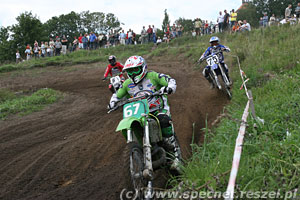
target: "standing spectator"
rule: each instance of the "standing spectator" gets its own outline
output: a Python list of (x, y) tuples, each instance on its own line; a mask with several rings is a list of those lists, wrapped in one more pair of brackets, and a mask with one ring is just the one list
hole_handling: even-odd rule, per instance
[(232, 9), (231, 16), (231, 29), (235, 24), (236, 21), (237, 23), (237, 14), (234, 9)]
[(62, 50), (61, 51), (63, 55), (66, 55), (67, 51), (68, 40), (67, 39), (65, 35), (64, 34), (61, 41), (62, 45)]
[(229, 26), (229, 18), (230, 16), (227, 12), (227, 10), (224, 10), (224, 14), (225, 12), (224, 17), (224, 22), (223, 26), (224, 26), (223, 30), (225, 31), (228, 30)]
[(209, 26), (208, 21), (207, 19), (204, 25), (204, 34), (207, 34), (208, 36), (209, 32)]
[(46, 54), (47, 57), (50, 57), (50, 45), (49, 47), (48, 42), (45, 42)]
[(113, 46), (114, 44), (114, 37), (113, 30), (110, 30), (109, 37), (110, 46)]
[(62, 44), (59, 39), (60, 38), (57, 38), (55, 44), (55, 56), (59, 56), (62, 48)]
[(119, 34), (116, 30), (114, 36), (115, 42), (114, 40), (115, 45), (119, 45), (120, 41), (119, 38)]
[(82, 39), (83, 37), (81, 33), (80, 36), (78, 38), (79, 45), (79, 49), (83, 49), (83, 44)]
[(16, 64), (17, 64), (22, 61), (21, 56), (19, 52), (19, 50), (17, 50), (16, 53)]
[(30, 46), (29, 43), (26, 47), (25, 53), (26, 55), (26, 60), (30, 60), (31, 56), (31, 53)]
[(300, 2), (299, 2), (295, 10), (295, 13), (298, 20), (299, 22), (300, 14)]
[(196, 35), (200, 35), (201, 22), (199, 18), (197, 18), (195, 22), (195, 27)]
[(120, 34), (120, 43), (123, 45), (125, 45), (126, 35), (124, 32), (124, 30), (122, 30), (122, 32)]
[(179, 22), (177, 25), (177, 29), (178, 37), (181, 37), (182, 35), (182, 31), (183, 33), (184, 28)]
[(95, 46), (96, 36), (93, 31), (92, 33), (91, 31), (90, 39), (89, 37), (90, 43), (90, 48), (91, 50), (95, 49)]
[(175, 38), (177, 34), (176, 33), (176, 25), (174, 23), (171, 29), (172, 33), (172, 38)]
[(73, 51), (75, 51), (77, 48), (78, 42), (78, 40), (75, 35), (73, 42), (71, 43), (73, 43), (72, 50)]
[(33, 50), (35, 59), (39, 58), (39, 47), (37, 41), (36, 43), (35, 41)]
[(276, 19), (275, 14), (272, 14), (271, 18), (270, 16), (270, 21), (269, 22), (270, 26), (275, 25), (276, 21)]
[[(128, 40), (127, 44), (130, 45), (132, 44), (133, 33), (131, 29), (129, 29), (128, 34)], [(149, 26), (150, 26), (150, 25), (149, 24)]]
[(264, 15), (262, 19), (263, 23), (263, 27), (267, 27), (268, 26), (268, 22), (269, 20), (267, 14), (268, 13), (264, 13)]
[(87, 33), (85, 34), (84, 35), (82, 38), (83, 49), (85, 49), (86, 50), (88, 46), (88, 42)]
[(92, 34), (87, 34), (86, 32), (86, 36), (88, 40), (87, 45), (87, 49), (90, 49), (90, 35)]
[(145, 44), (147, 40), (147, 32), (145, 28), (145, 26), (143, 26), (143, 28), (141, 32), (141, 44)]
[(153, 31), (151, 27), (151, 26), (150, 24), (148, 29), (147, 30), (148, 38), (148, 42), (149, 44), (152, 40), (152, 37)]
[(285, 10), (285, 18), (287, 22), (291, 17), (292, 7), (292, 6), (290, 3), (287, 8)]
[(54, 48), (55, 44), (55, 43), (51, 37), (49, 42), (50, 50), (50, 56), (52, 57), (54, 55), (54, 51), (55, 47)]
[(99, 48), (103, 47), (103, 39), (104, 35), (102, 34), (103, 33), (99, 34), (98, 38), (99, 44)]
[(46, 53), (46, 47), (43, 41), (41, 43), (41, 57), (45, 57)]
[(263, 18), (261, 16), (259, 22), (259, 27), (263, 27)]
[(156, 26), (155, 28), (153, 24), (152, 26), (153, 34), (153, 43), (156, 43), (156, 38), (157, 30)]
[(224, 15), (223, 17), (222, 12), (222, 11), (220, 11), (219, 14), (219, 16), (217, 20), (219, 29), (219, 32), (223, 32)]

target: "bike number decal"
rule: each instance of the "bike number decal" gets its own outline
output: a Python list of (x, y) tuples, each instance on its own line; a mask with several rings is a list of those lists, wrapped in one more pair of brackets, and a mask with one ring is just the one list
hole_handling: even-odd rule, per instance
[(146, 114), (148, 113), (148, 109), (145, 110), (145, 104), (144, 106), (145, 102), (143, 101), (139, 101), (135, 102), (124, 105), (123, 110), (123, 116), (124, 118), (133, 117), (137, 117), (137, 118), (141, 116), (142, 114), (146, 113)]
[(212, 55), (214, 56), (210, 57), (206, 60), (208, 65), (211, 66), (216, 65), (214, 64), (218, 64), (219, 60), (217, 56), (218, 55)]

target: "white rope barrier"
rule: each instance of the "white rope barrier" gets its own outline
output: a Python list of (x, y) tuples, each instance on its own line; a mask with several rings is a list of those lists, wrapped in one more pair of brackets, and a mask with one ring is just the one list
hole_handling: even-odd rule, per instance
[(234, 191), (235, 183), (238, 171), (240, 161), (242, 150), (243, 141), (245, 133), (246, 127), (247, 118), (249, 113), (249, 109), (250, 101), (248, 101), (242, 117), (242, 120), (238, 135), (236, 142), (234, 153), (233, 161), (228, 186), (226, 192), (226, 196), (225, 200), (232, 200), (234, 197)]

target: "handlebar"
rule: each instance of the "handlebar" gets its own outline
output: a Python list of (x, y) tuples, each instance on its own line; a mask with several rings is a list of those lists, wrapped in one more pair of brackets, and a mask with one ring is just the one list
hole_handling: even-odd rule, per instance
[(145, 94), (141, 96), (130, 98), (123, 101), (121, 101), (117, 102), (117, 105), (113, 108), (109, 109), (108, 114), (111, 112), (116, 110), (120, 107), (128, 103), (129, 103), (140, 100), (145, 99), (152, 98), (150, 97), (161, 96), (166, 94), (168, 93), (164, 93), (160, 91), (157, 91), (152, 94)]
[(200, 60), (199, 61), (200, 64), (202, 61), (214, 56), (215, 55), (220, 53), (224, 51), (225, 50), (220, 50), (220, 51), (213, 53), (210, 55), (205, 57)]

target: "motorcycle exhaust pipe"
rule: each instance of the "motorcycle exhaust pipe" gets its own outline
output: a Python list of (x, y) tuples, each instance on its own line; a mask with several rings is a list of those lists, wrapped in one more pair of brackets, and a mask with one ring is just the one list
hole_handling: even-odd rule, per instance
[(157, 147), (157, 149), (156, 147), (152, 153), (152, 158), (154, 155), (158, 155), (159, 157), (160, 158), (154, 161), (152, 161), (152, 166), (154, 171), (155, 170), (161, 167), (161, 166), (166, 164), (166, 151), (161, 147)]

